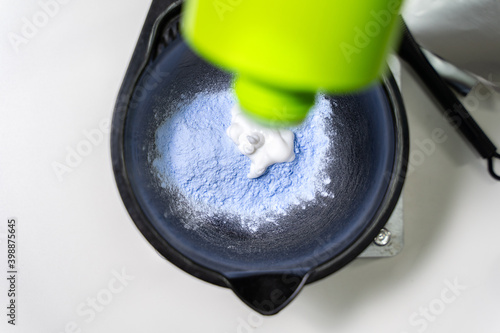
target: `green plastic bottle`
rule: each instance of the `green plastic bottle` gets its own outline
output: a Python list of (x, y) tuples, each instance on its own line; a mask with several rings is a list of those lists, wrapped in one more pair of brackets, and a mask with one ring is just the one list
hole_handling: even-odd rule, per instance
[(183, 10), (182, 30), (187, 43), (201, 56), (218, 66), (235, 74), (234, 88), (241, 108), (256, 119), (280, 126), (301, 123), (314, 102), (316, 92), (342, 93), (360, 89), (371, 83), (381, 75), (385, 67), (385, 59), (398, 35), (395, 28), (402, 0), (229, 0), (186, 0)]

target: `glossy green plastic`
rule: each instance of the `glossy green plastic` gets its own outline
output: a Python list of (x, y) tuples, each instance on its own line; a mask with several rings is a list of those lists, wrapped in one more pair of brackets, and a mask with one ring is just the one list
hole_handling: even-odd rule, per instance
[(241, 108), (258, 119), (280, 125), (299, 123), (304, 119), (313, 104), (316, 92), (342, 93), (360, 89), (368, 85), (381, 75), (385, 67), (385, 59), (397, 36), (395, 29), (401, 0), (300, 0), (187, 0), (184, 6), (182, 29), (186, 41), (200, 55), (218, 66), (235, 74), (235, 89)]

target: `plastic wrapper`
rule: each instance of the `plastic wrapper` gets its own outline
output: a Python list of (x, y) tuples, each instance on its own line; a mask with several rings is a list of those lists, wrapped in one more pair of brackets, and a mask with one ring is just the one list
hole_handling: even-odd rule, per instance
[(423, 47), (454, 65), (479, 77), (484, 84), (485, 81), (499, 90), (500, 85), (500, 1), (496, 0), (407, 0), (403, 11), (403, 15), (408, 26), (417, 40)]

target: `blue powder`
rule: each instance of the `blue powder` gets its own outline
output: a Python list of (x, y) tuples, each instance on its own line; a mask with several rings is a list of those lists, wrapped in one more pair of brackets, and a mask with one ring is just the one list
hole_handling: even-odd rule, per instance
[(285, 215), (290, 208), (299, 205), (304, 209), (308, 203), (314, 202), (317, 195), (333, 196), (324, 190), (330, 181), (330, 177), (323, 171), (329, 159), (326, 155), (331, 141), (325, 130), (325, 119), (330, 116), (332, 109), (329, 101), (320, 96), (305, 122), (299, 127), (292, 129), (295, 134), (295, 149), (296, 159), (292, 162), (272, 165), (263, 176), (255, 179), (247, 178), (251, 160), (240, 153), (226, 133), (231, 121), (230, 111), (235, 102), (234, 95), (230, 90), (217, 93), (198, 93), (192, 100), (179, 103), (174, 114), (163, 123), (156, 132), (156, 156), (153, 163), (162, 187), (177, 191), (185, 200), (191, 209), (203, 215), (226, 214), (238, 216), (243, 225), (255, 230), (262, 221), (273, 221), (275, 217)]

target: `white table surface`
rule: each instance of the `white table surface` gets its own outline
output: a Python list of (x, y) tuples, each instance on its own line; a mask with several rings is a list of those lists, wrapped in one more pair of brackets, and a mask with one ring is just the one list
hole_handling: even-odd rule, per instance
[[(69, 1), (16, 52), (9, 40), (9, 32), (20, 33), (25, 17), (30, 19), (42, 10), (37, 1), (3, 0), (0, 21), (0, 231), (5, 237), (7, 218), (16, 217), (18, 222), (18, 273), (17, 323), (16, 327), (6, 324), (7, 288), (5, 239), (0, 247), (0, 332), (177, 332), (261, 332), (408, 332), (500, 332), (498, 317), (500, 306), (500, 185), (487, 174), (485, 164), (442, 117), (437, 108), (405, 68), (401, 72), (401, 84), (410, 124), (412, 153), (422, 149), (416, 144), (429, 139), (433, 130), (439, 128), (445, 132), (446, 142), (435, 144), (435, 151), (426, 154), (408, 177), (404, 191), (405, 227), (405, 247), (399, 256), (387, 259), (358, 259), (339, 272), (307, 287), (284, 311), (273, 317), (263, 317), (252, 312), (230, 290), (211, 285), (189, 275), (160, 257), (138, 231), (126, 212), (116, 188), (110, 162), (109, 135), (60, 181), (53, 170), (53, 162), (64, 163), (68, 149), (74, 148), (85, 139), (83, 132), (97, 128), (102, 120), (110, 119), (115, 99), (148, 9), (150, 2), (107, 0)], [(500, 147), (500, 96), (491, 96), (471, 113)], [(93, 313), (86, 303), (97, 297), (113, 296)], [(124, 270), (129, 279), (120, 284), (114, 276)], [(456, 282), (465, 289), (450, 290), (448, 285)]]

